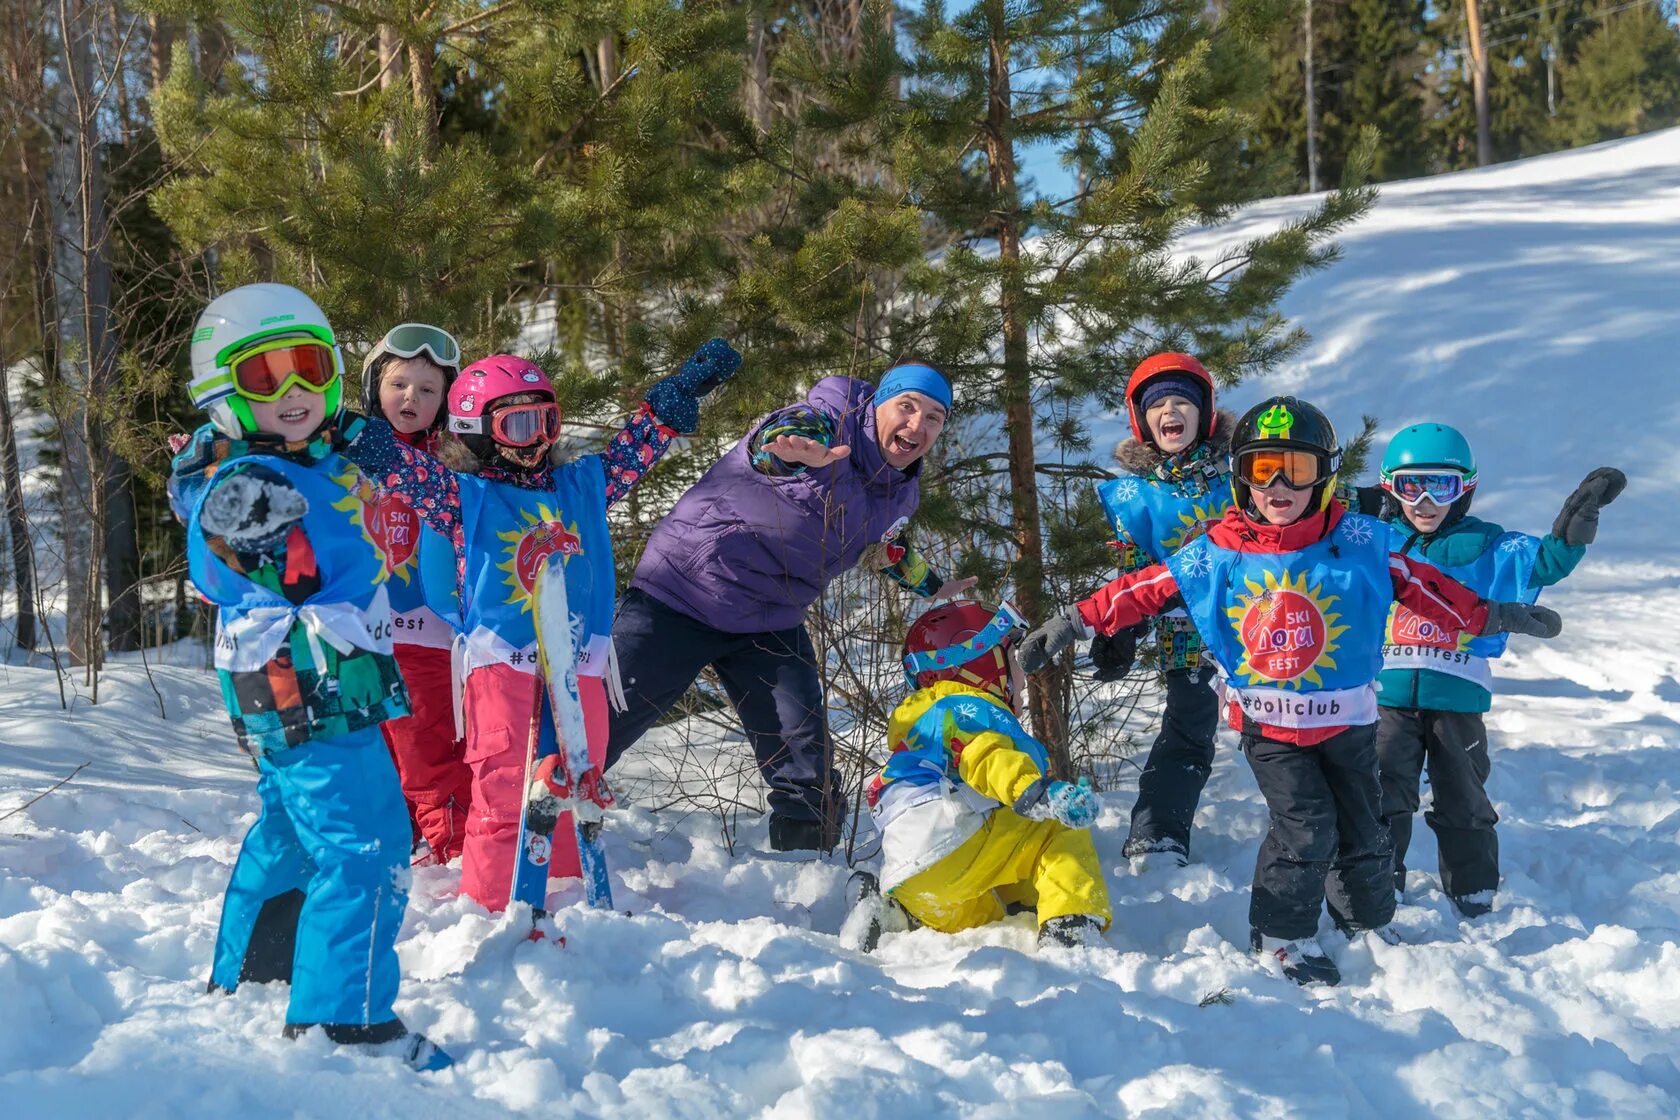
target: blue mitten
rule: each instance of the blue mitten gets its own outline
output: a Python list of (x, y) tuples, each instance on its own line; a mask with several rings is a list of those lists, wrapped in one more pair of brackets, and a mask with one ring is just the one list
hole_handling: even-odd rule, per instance
[(1082, 777), (1077, 783), (1039, 778), (1015, 801), (1013, 808), (1018, 815), (1033, 820), (1055, 819), (1070, 828), (1087, 829), (1093, 826), (1100, 812), (1101, 806), (1099, 795), (1090, 787), (1089, 779)]
[(645, 395), (645, 399), (661, 423), (684, 434), (692, 434), (698, 427), (700, 399), (736, 374), (742, 361), (741, 355), (724, 339), (714, 338), (703, 344), (684, 361), (678, 372), (654, 383)]

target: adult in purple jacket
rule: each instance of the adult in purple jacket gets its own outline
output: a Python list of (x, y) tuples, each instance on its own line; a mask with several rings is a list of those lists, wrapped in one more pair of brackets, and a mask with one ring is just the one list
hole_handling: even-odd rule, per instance
[(943, 581), (900, 537), (918, 504), (920, 461), (940, 435), (952, 405), (951, 387), (939, 371), (918, 362), (889, 369), (878, 386), (840, 376), (818, 381), (806, 400), (770, 415), (687, 491), (654, 531), (618, 611), (613, 636), (628, 710), (613, 713), (607, 753), (609, 768), (683, 695), (706, 665), (713, 666), (742, 722), (769, 792), (771, 844), (777, 850), (829, 850), (837, 839), (840, 800), (816, 655), (803, 618), (829, 582), (870, 555), (877, 569), (923, 597), (946, 597), (972, 587), (973, 579)]

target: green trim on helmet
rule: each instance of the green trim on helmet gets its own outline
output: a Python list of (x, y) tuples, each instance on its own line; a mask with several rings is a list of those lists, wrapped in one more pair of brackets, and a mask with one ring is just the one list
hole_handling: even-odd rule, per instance
[(340, 377), (344, 373), (342, 360), (337, 351), (336, 339), (330, 327), (318, 326), (293, 322), (275, 329), (261, 330), (242, 337), (217, 351), (213, 359), (216, 367), (228, 367), (231, 356), (251, 347), (265, 339), (281, 336), (303, 334), (322, 342), (334, 351)]

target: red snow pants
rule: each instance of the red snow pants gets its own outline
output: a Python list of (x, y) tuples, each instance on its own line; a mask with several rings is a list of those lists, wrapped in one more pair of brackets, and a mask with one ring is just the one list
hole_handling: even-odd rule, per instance
[(393, 650), (411, 702), (411, 715), (385, 722), (381, 729), (397, 769), (403, 794), (412, 817), (439, 862), (445, 862), (462, 853), (472, 791), (472, 776), (464, 758), (464, 743), (455, 737), (450, 650), (398, 644)]
[[(498, 662), (474, 668), (467, 675), (464, 692), (465, 757), (472, 774), (471, 809), (467, 817), (461, 891), (494, 913), (505, 909), (509, 901), (517, 854), (526, 759), (536, 736), (545, 735), (552, 742), (551, 722), (540, 678)], [(579, 685), (591, 758), (598, 767), (605, 759), (608, 706), (601, 678), (580, 676)], [(556, 827), (549, 872), (551, 878), (580, 877), (581, 871), (571, 816), (565, 812)]]

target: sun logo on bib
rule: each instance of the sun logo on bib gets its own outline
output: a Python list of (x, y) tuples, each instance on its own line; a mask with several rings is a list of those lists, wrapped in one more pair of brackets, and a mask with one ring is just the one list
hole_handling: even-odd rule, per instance
[(1235, 628), (1243, 653), (1236, 672), (1252, 685), (1302, 688), (1304, 684), (1324, 685), (1318, 669), (1339, 667), (1331, 654), (1338, 648), (1338, 639), (1349, 628), (1339, 624), (1340, 615), (1329, 610), (1339, 596), (1322, 596), (1322, 586), (1307, 587), (1305, 572), (1292, 580), (1286, 571), (1281, 578), (1270, 571), (1264, 573), (1264, 586), (1245, 578), (1248, 594), (1237, 593), (1238, 605), (1225, 609)]
[(559, 513), (539, 502), (536, 514), (521, 510), (525, 524), (512, 530), (498, 533), (499, 539), (508, 543), (507, 560), (496, 567), (508, 574), (506, 581), (511, 590), (507, 602), (518, 602), (523, 612), (530, 612), (537, 578), (543, 563), (557, 554), (564, 558), (583, 554), (582, 542), (575, 523), (568, 525), (561, 520)]
[[(385, 503), (395, 500), (407, 508), (406, 502), (382, 490), (358, 469), (346, 461), (345, 473), (332, 476), (333, 480), (345, 489), (347, 496), (331, 505), (334, 510), (349, 514), (349, 522), (382, 559), (374, 583), (383, 582), (411, 557), (414, 545), (410, 545), (407, 553), (399, 559), (395, 557), (384, 521), (383, 511)], [(416, 525), (415, 534), (416, 545), (418, 529)]]
[(1171, 553), (1203, 535), (1209, 526), (1222, 520), (1232, 503), (1228, 501), (1210, 503), (1207, 507), (1193, 503), (1188, 513), (1177, 512), (1178, 524), (1161, 540), (1164, 553)]
[(1403, 606), (1396, 603), (1389, 617), (1388, 640), (1389, 645), (1423, 647), (1446, 651), (1459, 651), (1469, 649), (1472, 635), (1443, 629), (1434, 623)]

